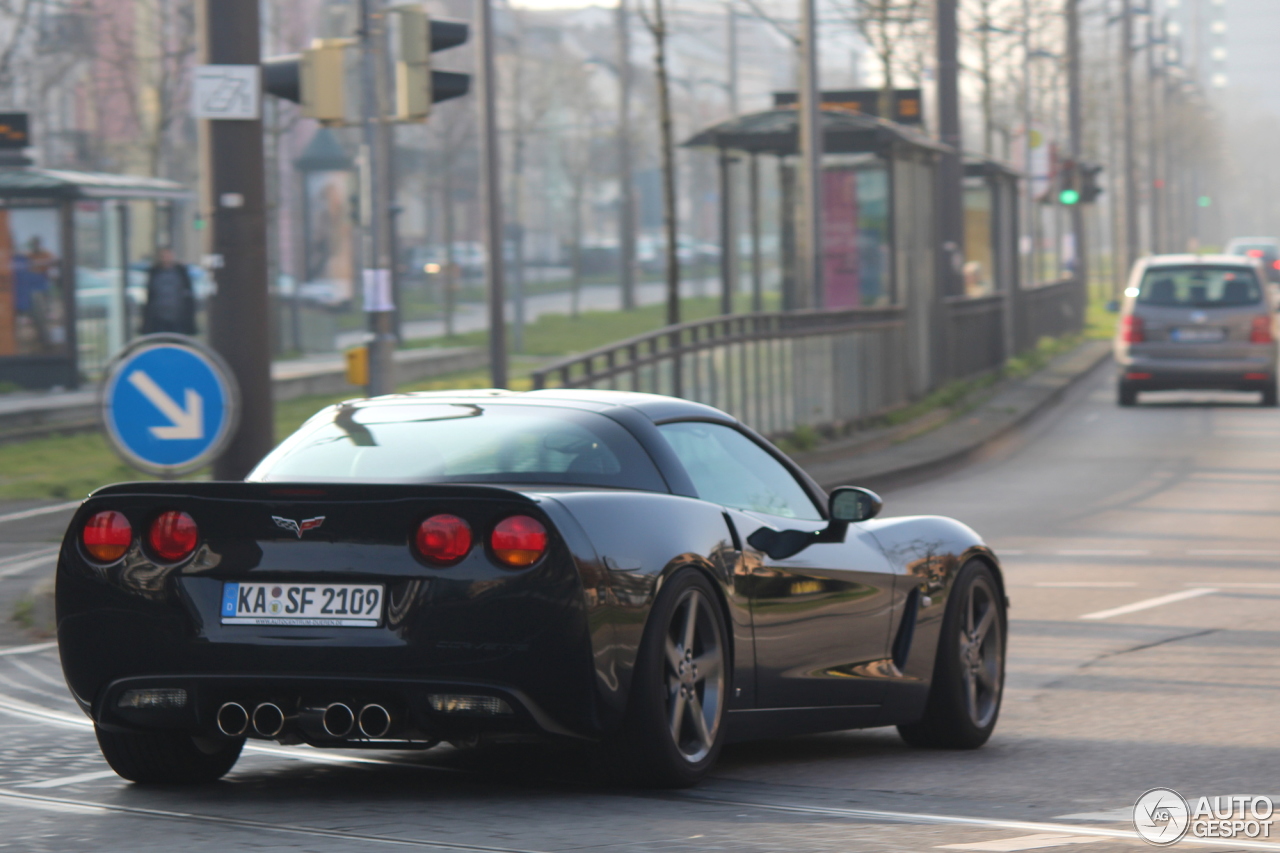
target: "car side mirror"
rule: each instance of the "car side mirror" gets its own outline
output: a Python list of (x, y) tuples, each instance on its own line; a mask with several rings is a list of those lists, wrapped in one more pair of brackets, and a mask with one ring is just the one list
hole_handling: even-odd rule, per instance
[(876, 493), (864, 488), (848, 486), (839, 486), (831, 492), (829, 500), (829, 517), (834, 522), (854, 523), (871, 519), (877, 516), (883, 508), (883, 501)]

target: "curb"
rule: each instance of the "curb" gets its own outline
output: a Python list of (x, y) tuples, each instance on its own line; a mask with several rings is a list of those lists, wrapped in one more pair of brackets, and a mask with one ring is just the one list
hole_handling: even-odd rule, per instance
[(981, 404), (942, 425), (916, 436), (888, 446), (882, 441), (874, 447), (841, 455), (833, 448), (794, 455), (793, 459), (825, 489), (844, 484), (854, 484), (879, 490), (887, 490), (919, 482), (959, 466), (993, 443), (1009, 434), (1062, 399), (1065, 393), (1111, 359), (1111, 341), (1091, 340), (1051, 360), (1044, 368), (1029, 376), (1006, 382)]

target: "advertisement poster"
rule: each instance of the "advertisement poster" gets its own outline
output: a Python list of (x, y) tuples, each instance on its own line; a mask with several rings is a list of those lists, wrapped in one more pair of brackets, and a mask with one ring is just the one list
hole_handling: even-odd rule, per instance
[(860, 303), (860, 293), (857, 172), (851, 169), (823, 171), (823, 255), (825, 291), (825, 308), (857, 307)]
[(57, 209), (49, 207), (0, 209), (0, 356), (27, 355), (54, 355), (66, 353), (66, 324), (60, 282), (60, 233)]
[(354, 257), (354, 238), (351, 205), (351, 173), (344, 171), (325, 171), (309, 173), (306, 179), (307, 204), (306, 259), (306, 276), (299, 292), (305, 298), (333, 306), (347, 304), (353, 299)]

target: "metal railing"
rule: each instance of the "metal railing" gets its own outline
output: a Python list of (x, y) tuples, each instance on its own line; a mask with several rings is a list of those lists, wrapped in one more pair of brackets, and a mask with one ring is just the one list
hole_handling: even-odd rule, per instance
[(936, 333), (945, 349), (923, 383), (918, 377), (934, 341), (918, 340), (932, 325), (901, 307), (779, 312), (723, 316), (664, 328), (557, 361), (532, 372), (533, 388), (593, 388), (665, 394), (708, 404), (732, 414), (766, 435), (789, 433), (801, 426), (838, 428), (893, 410), (952, 379), (964, 378), (999, 368), (1009, 356), (1033, 346), (1041, 337), (1061, 335), (1081, 328), (1083, 317), (1083, 287), (1069, 280), (1018, 293), (1012, 318), (1007, 317), (1008, 295), (945, 298), (939, 307)]

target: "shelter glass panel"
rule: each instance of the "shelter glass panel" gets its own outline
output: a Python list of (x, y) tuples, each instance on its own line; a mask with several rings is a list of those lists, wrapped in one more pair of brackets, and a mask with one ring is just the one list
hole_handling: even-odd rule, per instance
[(890, 302), (887, 276), (889, 247), (888, 177), (884, 167), (872, 166), (827, 168), (823, 175), (823, 237), (825, 304), (828, 308), (856, 307), (886, 305)]
[(963, 271), (965, 296), (976, 297), (991, 295), (995, 292), (994, 198), (992, 186), (984, 177), (965, 178), (963, 196), (965, 261)]
[(59, 209), (54, 205), (0, 208), (0, 356), (67, 356), (66, 321), (62, 285), (62, 247)]

